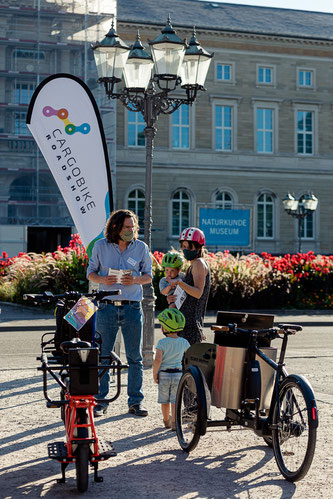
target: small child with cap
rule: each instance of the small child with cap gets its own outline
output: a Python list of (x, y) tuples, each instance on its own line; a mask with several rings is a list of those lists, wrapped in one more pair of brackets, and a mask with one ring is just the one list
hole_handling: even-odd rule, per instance
[[(161, 406), (163, 417), (164, 426), (176, 431), (175, 412), (175, 405), (177, 389), (182, 373), (182, 361), (184, 353), (190, 346), (189, 342), (185, 339), (178, 336), (178, 332), (182, 331), (185, 325), (185, 316), (177, 309), (171, 308), (167, 308), (157, 316), (161, 325), (162, 331), (165, 336), (165, 338), (159, 340), (156, 346), (156, 352), (153, 367), (153, 376), (154, 380), (158, 385), (158, 402)], [(171, 418), (170, 415), (170, 407), (171, 409)]]

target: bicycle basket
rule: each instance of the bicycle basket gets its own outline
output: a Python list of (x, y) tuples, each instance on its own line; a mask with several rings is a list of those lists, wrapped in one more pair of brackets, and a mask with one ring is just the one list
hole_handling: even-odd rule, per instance
[[(217, 315), (216, 324), (219, 325), (237, 324), (240, 328), (249, 329), (267, 329), (273, 327), (274, 321), (274, 315), (270, 314), (263, 314), (228, 311), (218, 311)], [(226, 332), (220, 332), (215, 334), (214, 343), (223, 346), (239, 347), (246, 348), (248, 344), (248, 333), (242, 332), (238, 332), (237, 334)], [(270, 346), (270, 341), (267, 337), (263, 338), (259, 337), (258, 340), (258, 347), (266, 347)]]

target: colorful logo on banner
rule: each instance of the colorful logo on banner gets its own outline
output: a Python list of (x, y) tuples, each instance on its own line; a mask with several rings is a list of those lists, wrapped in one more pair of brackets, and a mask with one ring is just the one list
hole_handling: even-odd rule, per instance
[(88, 134), (90, 131), (90, 126), (88, 123), (84, 123), (79, 126), (75, 126), (68, 118), (69, 113), (67, 109), (63, 108), (56, 110), (49, 106), (45, 106), (43, 109), (43, 114), (47, 117), (56, 116), (65, 123), (65, 132), (69, 135), (79, 132), (83, 134)]

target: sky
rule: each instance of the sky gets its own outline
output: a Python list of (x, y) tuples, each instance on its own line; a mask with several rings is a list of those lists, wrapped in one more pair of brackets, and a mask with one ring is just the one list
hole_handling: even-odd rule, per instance
[[(250, 5), (276, 7), (281, 8), (303, 10), (321, 12), (326, 12), (333, 13), (333, 1), (331, 0), (268, 0), (224, 0), (226, 4), (227, 3)], [(206, 0), (212, 3), (220, 3), (222, 0)]]

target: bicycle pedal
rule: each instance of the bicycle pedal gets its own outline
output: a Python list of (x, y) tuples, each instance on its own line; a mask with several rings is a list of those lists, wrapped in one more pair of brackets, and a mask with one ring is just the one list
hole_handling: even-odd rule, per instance
[(106, 441), (102, 440), (104, 439), (99, 439), (98, 443), (99, 451), (99, 455), (97, 459), (100, 460), (104, 460), (108, 459), (117, 455), (117, 453), (114, 448), (112, 442)]
[(49, 458), (54, 459), (67, 459), (67, 451), (64, 442), (54, 442), (48, 444), (48, 454)]
[(46, 403), (46, 407), (49, 408), (58, 408), (61, 406), (55, 402), (52, 403), (48, 401)]

